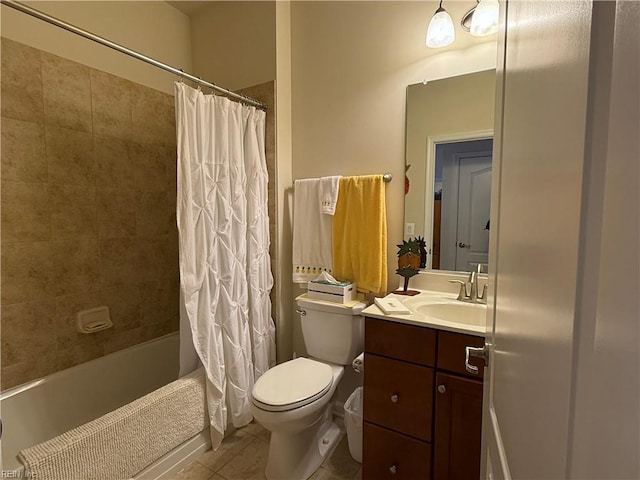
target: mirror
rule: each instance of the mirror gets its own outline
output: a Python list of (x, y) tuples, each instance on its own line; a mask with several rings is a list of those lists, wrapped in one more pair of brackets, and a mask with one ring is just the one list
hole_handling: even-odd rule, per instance
[(427, 254), (426, 268), (456, 271), (473, 271), (482, 263), (485, 273), (488, 262), (489, 223), (491, 176), (491, 166), (495, 95), (495, 69), (407, 86), (405, 153), (407, 182), (405, 186), (404, 239), (420, 236), (425, 239)]

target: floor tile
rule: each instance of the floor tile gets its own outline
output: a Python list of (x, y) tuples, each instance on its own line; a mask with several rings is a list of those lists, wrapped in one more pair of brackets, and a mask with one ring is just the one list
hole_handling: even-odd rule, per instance
[(256, 439), (247, 433), (242, 429), (239, 429), (224, 439), (217, 451), (209, 450), (199, 457), (198, 461), (212, 470), (217, 471), (232, 459), (246, 447)]
[(209, 480), (214, 476), (214, 472), (208, 468), (197, 461), (195, 461), (187, 466), (176, 475), (172, 480)]
[(345, 433), (334, 450), (330, 457), (323, 462), (322, 467), (340, 479), (352, 479), (360, 468), (360, 463), (354, 460), (349, 452), (347, 435)]
[(261, 425), (255, 421), (242, 428), (242, 430), (254, 436), (262, 439), (268, 442), (270, 438), (270, 432)]
[(267, 461), (269, 444), (260, 438), (255, 438), (252, 442), (222, 468), (217, 473), (227, 480), (265, 480), (264, 473)]
[[(340, 477), (335, 475), (329, 471), (321, 467), (311, 476), (309, 480), (345, 480), (344, 477)], [(350, 478), (347, 480), (351, 480)]]

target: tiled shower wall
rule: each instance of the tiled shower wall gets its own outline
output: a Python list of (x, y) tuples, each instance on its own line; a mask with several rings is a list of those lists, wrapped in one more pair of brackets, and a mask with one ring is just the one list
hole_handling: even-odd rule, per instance
[[(2, 39), (1, 241), (1, 297), (2, 389), (7, 388), (165, 334), (178, 329), (178, 253), (175, 217), (176, 175), (174, 97), (16, 42)], [(86, 336), (75, 331), (75, 314), (81, 310), (103, 305), (109, 306), (114, 328)]]
[[(178, 326), (178, 253), (175, 219), (176, 176), (174, 100), (172, 96), (7, 39), (2, 39), (1, 100), (2, 132), (1, 155), (1, 340), (2, 390), (177, 330)], [(269, 176), (269, 206), (272, 266), (276, 261), (275, 237), (275, 82), (268, 82), (242, 91), (268, 104), (266, 127), (266, 153)], [(114, 328), (92, 335), (79, 334), (75, 329), (75, 315), (78, 311), (102, 305), (109, 306)], [(275, 310), (275, 288), (271, 296)]]

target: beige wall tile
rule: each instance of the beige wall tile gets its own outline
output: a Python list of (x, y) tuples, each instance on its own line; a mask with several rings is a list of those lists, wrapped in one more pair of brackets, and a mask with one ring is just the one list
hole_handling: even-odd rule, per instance
[(137, 189), (144, 190), (165, 191), (168, 183), (167, 164), (169, 158), (175, 158), (175, 154), (174, 150), (169, 148), (155, 145), (136, 143), (129, 144), (129, 152), (131, 161), (135, 169), (135, 181)]
[(2, 305), (1, 320), (2, 366), (8, 366), (27, 361), (32, 358), (36, 358), (55, 350), (56, 342), (55, 313), (55, 305), (53, 300), (38, 302)]
[(3, 305), (26, 302), (34, 302), (53, 298), (53, 261), (51, 253), (51, 247), (49, 242), (12, 243), (2, 244), (1, 255), (2, 262), (1, 277), (2, 281), (1, 300)]
[(137, 255), (137, 243), (135, 237), (124, 237), (120, 238), (100, 239), (100, 264), (102, 283), (103, 286), (108, 286), (120, 284), (128, 284), (137, 282), (140, 276), (138, 268)]
[(140, 316), (141, 295), (138, 284), (124, 284), (102, 289), (102, 294), (105, 304), (109, 307), (111, 319), (114, 325), (113, 329), (117, 332), (129, 330), (140, 327), (141, 323)]
[(97, 203), (99, 234), (100, 239), (112, 238), (129, 237), (136, 234), (136, 190), (131, 190), (109, 188), (111, 189), (98, 189), (98, 198)]
[(52, 239), (57, 240), (87, 236), (95, 237), (97, 232), (96, 203), (96, 190), (93, 186), (70, 185), (61, 185), (51, 184), (49, 188), (49, 196), (51, 204), (51, 221)]
[(48, 241), (51, 236), (49, 202), (49, 196), (46, 184), (38, 183), (8, 182), (3, 181), (1, 195), (2, 208), (1, 213), (1, 237), (3, 242), (15, 242)]
[(47, 182), (47, 170), (44, 128), (43, 124), (28, 122), (6, 118), (2, 118), (1, 154), (1, 170), (2, 180), (6, 181)]
[(155, 237), (138, 237), (136, 246), (137, 250), (137, 266), (140, 281), (148, 281), (175, 277), (177, 270), (177, 263), (175, 260), (175, 246), (169, 235), (163, 235)]
[(136, 141), (142, 143), (157, 144), (167, 146), (174, 146), (176, 143), (175, 116), (174, 97), (159, 91), (147, 88), (139, 85), (135, 85), (131, 99), (132, 130), (133, 136)]
[(179, 317), (179, 283), (177, 278), (173, 279), (169, 279), (145, 282), (140, 284), (140, 318), (141, 324), (145, 326), (160, 323), (170, 322)]
[(43, 94), (41, 64), (41, 51), (2, 37), (1, 56), (1, 70), (2, 74), (0, 107), (2, 116), (22, 120), (40, 123), (44, 123)]
[(92, 133), (91, 108), (91, 88), (89, 70), (87, 66), (42, 51), (42, 65), (45, 123), (49, 125), (53, 125), (88, 133)]
[(172, 213), (169, 209), (169, 199), (166, 191), (140, 191), (137, 196), (136, 203), (136, 213), (135, 217), (136, 225), (136, 231), (139, 236), (148, 236), (148, 237), (168, 234), (172, 227)]
[(143, 325), (140, 330), (141, 334), (141, 341), (147, 341), (172, 333), (173, 330), (171, 322), (164, 322), (159, 324), (147, 325)]
[(94, 142), (96, 165), (96, 183), (97, 187), (128, 189), (135, 188), (135, 166), (129, 155), (129, 148), (128, 143), (124, 140), (113, 137), (109, 137), (94, 135)]
[(99, 251), (97, 239), (87, 237), (64, 241), (56, 241), (51, 243), (51, 247), (53, 262), (53, 290), (56, 296), (67, 295), (97, 290), (100, 284)]
[(104, 340), (104, 349), (105, 355), (111, 353), (136, 345), (145, 341), (142, 336), (142, 327), (132, 329), (120, 332), (115, 332)]
[(2, 366), (1, 373), (1, 387), (2, 391), (6, 391), (8, 389), (22, 384), (32, 379), (37, 378), (38, 367), (36, 358), (32, 358), (27, 361), (9, 366)]
[(134, 84), (122, 78), (97, 70), (91, 69), (91, 93), (93, 113), (93, 126), (95, 134), (116, 137), (122, 139), (132, 139), (131, 98)]
[(95, 160), (92, 135), (63, 128), (46, 126), (46, 138), (48, 177), (50, 183), (85, 185), (94, 185), (95, 179)]

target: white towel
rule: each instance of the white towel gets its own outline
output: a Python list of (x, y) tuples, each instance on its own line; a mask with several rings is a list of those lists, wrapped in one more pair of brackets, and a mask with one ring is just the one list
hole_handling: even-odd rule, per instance
[(315, 179), (295, 180), (293, 235), (293, 283), (305, 283), (315, 278), (323, 271), (332, 272), (332, 216), (322, 214), (321, 202), (321, 179)]
[(323, 214), (334, 215), (338, 197), (340, 176), (330, 176), (320, 178), (320, 190), (321, 210)]

